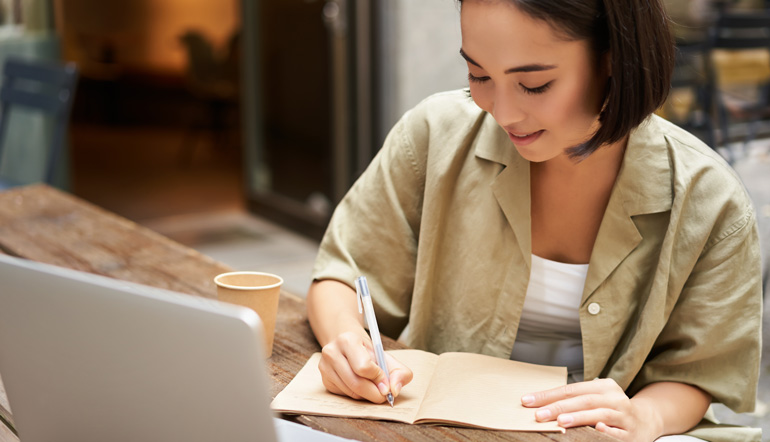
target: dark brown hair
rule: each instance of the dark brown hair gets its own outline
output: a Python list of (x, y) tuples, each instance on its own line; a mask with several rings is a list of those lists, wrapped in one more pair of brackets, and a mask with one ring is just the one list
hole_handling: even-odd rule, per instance
[(595, 134), (587, 141), (569, 149), (570, 156), (576, 159), (584, 159), (601, 146), (620, 141), (664, 103), (669, 91), (675, 56), (675, 48), (668, 17), (660, 0), (507, 0), (531, 17), (547, 23), (569, 40), (588, 40), (595, 51), (597, 63), (603, 55), (609, 52), (611, 75), (608, 82), (604, 104), (599, 117), (601, 125)]

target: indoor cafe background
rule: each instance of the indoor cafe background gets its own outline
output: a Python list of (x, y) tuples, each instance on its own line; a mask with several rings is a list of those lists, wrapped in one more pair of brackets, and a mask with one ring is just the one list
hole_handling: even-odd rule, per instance
[[(91, 202), (204, 251), (237, 268), (287, 271), (287, 286), (300, 296), (306, 291), (317, 242), (336, 203), (374, 155), (388, 130), (402, 113), (433, 92), (461, 87), (467, 82), (464, 63), (457, 53), (460, 45), (458, 8), (453, 0), (1, 0), (0, 60), (12, 55), (77, 63), (80, 73), (69, 128), (69, 147), (57, 185)], [(29, 135), (40, 122), (23, 120), (12, 126), (10, 157), (41, 143)], [(42, 155), (24, 170), (11, 170), (19, 181), (38, 181)], [(2, 165), (7, 169), (13, 158)]]
[[(303, 297), (310, 282), (310, 271), (322, 232), (336, 203), (364, 169), (399, 116), (431, 93), (467, 86), (465, 62), (460, 58), (459, 7), (453, 0), (0, 0), (0, 62), (12, 56), (78, 64), (79, 76), (69, 127), (67, 154), (59, 166), (56, 186), (200, 251), (235, 268), (268, 271), (285, 277), (287, 290)], [(5, 139), (7, 145), (0, 171), (28, 183), (41, 180), (44, 138), (50, 128), (33, 114), (16, 119)], [(755, 141), (728, 151), (731, 161), (754, 197), (763, 233), (770, 217), (769, 132), (763, 127)], [(720, 2), (713, 0), (666, 0), (681, 40), (703, 36)], [(734, 422), (765, 426), (766, 439), (770, 437), (766, 403), (770, 402), (769, 327), (765, 319), (765, 355), (758, 412), (734, 417), (724, 410), (717, 411)], [(737, 8), (758, 6), (759, 0), (726, 1)]]

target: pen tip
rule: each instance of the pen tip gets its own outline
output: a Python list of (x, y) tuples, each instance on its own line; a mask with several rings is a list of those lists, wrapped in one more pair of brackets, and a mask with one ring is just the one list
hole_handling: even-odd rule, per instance
[(388, 393), (387, 395), (387, 399), (391, 407), (394, 407), (394, 399), (392, 393)]

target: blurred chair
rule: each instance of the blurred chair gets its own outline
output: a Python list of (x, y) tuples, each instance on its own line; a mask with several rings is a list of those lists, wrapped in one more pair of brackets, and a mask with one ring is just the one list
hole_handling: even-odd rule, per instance
[(194, 146), (187, 146), (200, 130), (212, 130), (214, 147), (223, 147), (229, 144), (228, 130), (232, 111), (237, 110), (239, 101), (240, 43), (240, 34), (236, 32), (231, 38), (224, 53), (217, 52), (211, 42), (197, 31), (188, 31), (179, 38), (187, 54), (187, 69), (186, 74), (187, 86), (192, 95), (202, 101), (205, 106), (205, 116), (197, 118), (193, 121), (183, 143), (183, 150), (189, 162)]
[[(3, 166), (3, 155), (12, 108), (22, 108), (49, 116), (53, 123), (53, 128), (49, 145), (45, 148), (44, 181), (49, 184), (53, 184), (55, 168), (66, 140), (69, 119), (77, 81), (78, 71), (74, 63), (62, 65), (42, 61), (8, 57), (3, 66), (3, 79), (0, 88), (0, 166)], [(0, 190), (20, 184), (0, 178)]]
[(770, 12), (759, 10), (751, 12), (731, 12), (725, 10), (720, 12), (710, 32), (708, 41), (709, 47), (709, 75), (721, 137), (721, 142), (726, 148), (733, 139), (730, 134), (731, 128), (737, 127), (735, 123), (742, 122), (747, 124), (745, 133), (736, 139), (742, 139), (744, 146), (756, 138), (761, 120), (770, 121)]
[(713, 149), (717, 149), (712, 116), (713, 103), (711, 94), (706, 65), (707, 54), (704, 42), (692, 43), (679, 42), (677, 46), (676, 61), (671, 83), (671, 91), (668, 98), (659, 112), (664, 117), (697, 136)]

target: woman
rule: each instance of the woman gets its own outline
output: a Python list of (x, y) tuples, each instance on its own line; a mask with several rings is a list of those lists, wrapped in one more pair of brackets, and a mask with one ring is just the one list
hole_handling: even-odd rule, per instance
[[(699, 425), (711, 401), (722, 402), (739, 413), (753, 408), (759, 363), (761, 311), (760, 260), (754, 212), (741, 183), (724, 162), (697, 138), (651, 114), (667, 96), (674, 56), (667, 18), (659, 0), (466, 0), (461, 2), (462, 55), (468, 63), (470, 90), (437, 94), (407, 113), (390, 133), (381, 152), (339, 205), (322, 243), (308, 297), (308, 319), (324, 352), (319, 367), (328, 391), (381, 404), (388, 390), (397, 395), (413, 376), (408, 368), (389, 358), (390, 384), (374, 362), (370, 342), (357, 309), (353, 281), (359, 274), (368, 276), (382, 332), (396, 337), (409, 325), (405, 340), (410, 346), (435, 352), (470, 351), (530, 362), (568, 366), (572, 380), (588, 379), (553, 391), (533, 392), (518, 399), (541, 421), (555, 420), (563, 427), (588, 425), (623, 440), (651, 441), (663, 435), (681, 434)], [(689, 434), (708, 440), (759, 440), (755, 433), (698, 427)]]

